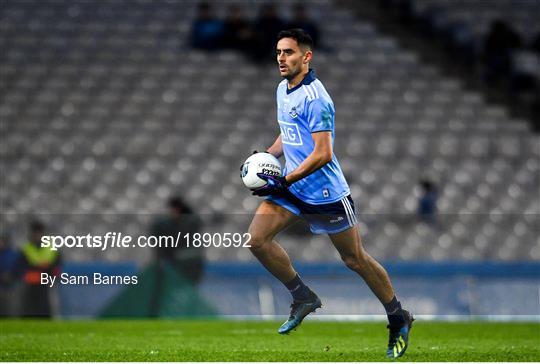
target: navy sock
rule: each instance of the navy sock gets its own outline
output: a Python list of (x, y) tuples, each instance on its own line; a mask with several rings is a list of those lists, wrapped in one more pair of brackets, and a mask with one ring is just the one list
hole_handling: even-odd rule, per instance
[(403, 315), (401, 303), (397, 299), (394, 295), (391, 301), (383, 305), (387, 314), (389, 323), (392, 326), (400, 326), (405, 323), (405, 319)]
[(309, 298), (311, 292), (309, 288), (305, 285), (301, 279), (298, 274), (297, 274), (294, 279), (288, 282), (284, 283), (284, 284), (291, 293), (295, 301), (298, 300), (305, 300)]

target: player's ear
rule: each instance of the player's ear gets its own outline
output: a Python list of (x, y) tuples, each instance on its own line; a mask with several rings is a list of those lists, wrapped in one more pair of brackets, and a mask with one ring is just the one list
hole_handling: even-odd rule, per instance
[(312, 57), (312, 52), (311, 50), (307, 50), (304, 54), (304, 63), (309, 63), (311, 61)]

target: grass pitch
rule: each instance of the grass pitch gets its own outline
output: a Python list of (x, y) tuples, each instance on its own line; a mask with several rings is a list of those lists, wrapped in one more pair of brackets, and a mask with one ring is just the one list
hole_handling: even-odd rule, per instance
[[(276, 331), (281, 322), (174, 320), (168, 321), (150, 320), (52, 321), (17, 320), (2, 320), (0, 324), (0, 361), (386, 361), (387, 331), (383, 322), (333, 322), (307, 321), (297, 331), (285, 336), (278, 335)], [(416, 321), (412, 331), (410, 345), (403, 361), (540, 361), (540, 323), (503, 323), (469, 322), (457, 323)]]

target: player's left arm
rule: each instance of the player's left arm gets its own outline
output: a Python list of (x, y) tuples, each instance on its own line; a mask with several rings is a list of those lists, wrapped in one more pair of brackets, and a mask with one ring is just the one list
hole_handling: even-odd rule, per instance
[(311, 135), (314, 142), (314, 150), (308, 156), (296, 169), (292, 171), (285, 177), (287, 184), (291, 184), (301, 179), (306, 177), (319, 169), (331, 161), (333, 156), (331, 131), (321, 131), (312, 133)]
[(283, 149), (281, 137), (281, 133), (276, 139), (273, 145), (266, 150), (266, 152), (272, 154), (274, 157), (279, 158), (283, 155)]

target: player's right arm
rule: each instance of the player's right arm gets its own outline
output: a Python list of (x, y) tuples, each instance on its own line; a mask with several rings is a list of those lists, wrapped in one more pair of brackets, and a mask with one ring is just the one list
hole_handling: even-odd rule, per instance
[(274, 157), (279, 158), (283, 155), (283, 148), (282, 146), (281, 133), (276, 139), (272, 146), (267, 149), (266, 151), (274, 156)]

